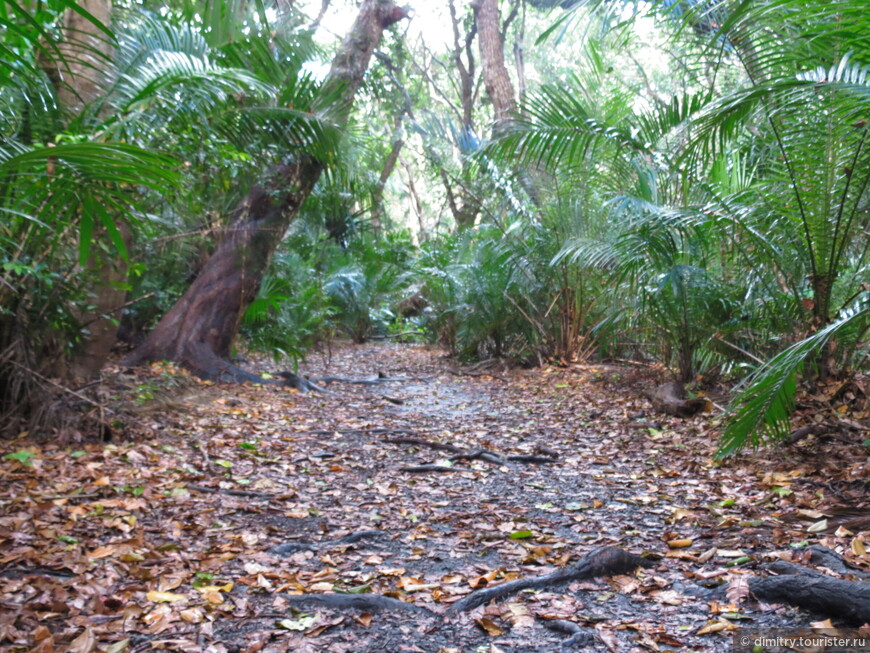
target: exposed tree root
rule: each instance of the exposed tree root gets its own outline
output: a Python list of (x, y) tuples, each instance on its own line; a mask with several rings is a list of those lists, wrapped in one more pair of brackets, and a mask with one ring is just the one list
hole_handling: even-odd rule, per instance
[(334, 383), (352, 384), (359, 385), (379, 385), (387, 383), (404, 382), (419, 382), (428, 381), (428, 379), (414, 377), (410, 378), (400, 377), (389, 377), (379, 374), (378, 377), (371, 379), (352, 379), (341, 377), (330, 376), (316, 378), (317, 382), (327, 385)]
[(772, 603), (782, 603), (802, 608), (809, 611), (828, 616), (843, 619), (853, 625), (859, 625), (870, 622), (870, 583), (862, 581), (850, 581), (833, 578), (820, 572), (782, 561), (765, 565), (765, 569), (781, 575), (749, 579), (749, 590), (755, 598)]
[(365, 539), (377, 539), (385, 536), (384, 531), (372, 530), (362, 530), (334, 540), (318, 542), (312, 542), (296, 541), (288, 542), (272, 547), (269, 552), (276, 555), (288, 555), (305, 550), (326, 549), (336, 546), (349, 545), (357, 543)]
[[(455, 461), (483, 460), (494, 465), (512, 467), (511, 462), (516, 462), (528, 464), (543, 464), (557, 462), (558, 453), (546, 448), (536, 447), (537, 451), (547, 451), (546, 455), (519, 454), (502, 457), (496, 452), (485, 449), (479, 449), (471, 451), (467, 451), (453, 445), (435, 442), (413, 437), (397, 437), (388, 439), (385, 441), (396, 444), (409, 444), (454, 453), (450, 460)], [(418, 471), (448, 471), (428, 469)]]
[(317, 604), (336, 609), (355, 609), (373, 612), (378, 612), (382, 610), (415, 612), (427, 614), (433, 614), (430, 610), (422, 606), (375, 594), (309, 594), (307, 595), (284, 595), (289, 603), (293, 605), (300, 605)]
[(273, 499), (277, 498), (277, 494), (254, 491), (218, 488), (191, 484), (186, 484), (186, 489), (202, 493), (221, 494), (225, 494), (231, 496), (235, 496), (256, 498)]
[(385, 440), (387, 442), (395, 444), (408, 444), (431, 448), (431, 449), (445, 451), (453, 453), (461, 453), (463, 450), (453, 445), (425, 440), (420, 438), (410, 437), (396, 437)]
[(853, 568), (846, 563), (843, 558), (830, 549), (819, 545), (812, 545), (805, 550), (809, 556), (809, 561), (818, 566), (827, 568), (836, 573), (848, 576), (851, 575), (866, 580), (870, 580), (870, 573)]
[(549, 456), (545, 456), (525, 454), (521, 454), (517, 455), (510, 455), (506, 457), (508, 461), (524, 463), (539, 464), (548, 464), (557, 462), (557, 458)]
[(473, 472), (474, 470), (467, 468), (455, 467), (443, 465), (431, 464), (424, 464), (420, 465), (399, 467), (398, 471), (408, 473), (416, 473), (439, 472), (443, 473), (452, 472)]
[(460, 453), (451, 457), (450, 460), (453, 461), (464, 460), (468, 461), (473, 460), (482, 460), (498, 466), (506, 466), (510, 467), (509, 463), (495, 452), (485, 449), (479, 449), (473, 451)]
[(656, 411), (679, 417), (690, 417), (705, 410), (709, 401), (705, 398), (687, 398), (687, 393), (685, 388), (681, 383), (670, 382), (661, 385), (648, 397)]
[(840, 441), (846, 444), (854, 444), (854, 440), (841, 434), (853, 431), (860, 433), (861, 429), (857, 426), (843, 422), (825, 422), (821, 423), (815, 423), (801, 427), (793, 431), (785, 441), (785, 444), (793, 445), (801, 441), (811, 435), (822, 436)]
[(501, 599), (527, 589), (541, 589), (554, 587), (578, 580), (585, 580), (602, 576), (626, 573), (638, 567), (650, 567), (653, 563), (648, 560), (615, 547), (600, 547), (588, 553), (576, 563), (564, 569), (538, 577), (519, 579), (476, 591), (452, 605), (448, 612), (453, 613), (468, 611), (494, 600)]
[(577, 647), (589, 648), (597, 638), (595, 630), (590, 628), (584, 628), (573, 622), (565, 620), (560, 620), (540, 619), (539, 622), (548, 629), (558, 633), (571, 635), (560, 643), (563, 649)]

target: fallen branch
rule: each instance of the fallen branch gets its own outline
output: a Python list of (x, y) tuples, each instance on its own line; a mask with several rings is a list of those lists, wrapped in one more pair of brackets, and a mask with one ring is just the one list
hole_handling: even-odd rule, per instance
[(528, 589), (539, 589), (550, 588), (578, 580), (586, 580), (600, 576), (622, 574), (640, 567), (650, 567), (653, 563), (648, 560), (615, 547), (599, 547), (588, 553), (576, 563), (564, 569), (538, 577), (519, 579), (473, 592), (451, 606), (448, 612), (452, 613), (468, 611), (494, 600), (503, 598)]

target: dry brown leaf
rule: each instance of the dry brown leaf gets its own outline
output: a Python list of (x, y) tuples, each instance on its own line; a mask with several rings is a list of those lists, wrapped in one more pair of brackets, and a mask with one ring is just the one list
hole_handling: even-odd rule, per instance
[(739, 604), (744, 599), (749, 596), (750, 592), (749, 579), (745, 576), (736, 576), (729, 584), (726, 593), (728, 600), (735, 604)]
[(92, 653), (96, 648), (97, 644), (97, 640), (92, 628), (88, 626), (84, 631), (71, 642), (70, 642), (68, 650), (69, 653)]
[(740, 626), (723, 619), (718, 619), (716, 620), (709, 621), (696, 632), (696, 635), (703, 635), (720, 632), (736, 630)]
[(479, 626), (491, 636), (496, 637), (502, 636), (505, 631), (492, 621), (489, 617), (482, 617), (475, 620), (475, 623)]
[(667, 542), (668, 546), (673, 549), (686, 548), (691, 546), (695, 542), (691, 539), (685, 538), (687, 539), (677, 539), (671, 540)]
[(146, 598), (150, 601), (158, 603), (176, 602), (186, 600), (189, 598), (185, 595), (169, 592), (152, 590), (146, 594)]

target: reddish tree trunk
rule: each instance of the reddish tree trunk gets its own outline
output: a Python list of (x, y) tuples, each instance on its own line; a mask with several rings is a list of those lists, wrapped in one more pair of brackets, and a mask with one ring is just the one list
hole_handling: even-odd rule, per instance
[[(251, 189), (236, 211), (228, 233), (185, 294), (163, 318), (144, 343), (125, 359), (124, 364), (134, 365), (156, 360), (172, 360), (182, 364), (200, 377), (220, 381), (263, 381), (258, 377), (226, 362), (244, 311), (254, 298), (275, 249), (321, 174), (322, 163), (310, 157), (303, 157), (294, 162), (273, 168), (263, 182)], [(335, 97), (334, 90), (341, 88), (339, 104), (329, 107), (336, 122), (342, 124), (346, 122), (357, 90), (385, 28), (406, 17), (407, 13), (389, 0), (365, 0), (355, 22), (335, 57), (322, 94), (324, 98)]]

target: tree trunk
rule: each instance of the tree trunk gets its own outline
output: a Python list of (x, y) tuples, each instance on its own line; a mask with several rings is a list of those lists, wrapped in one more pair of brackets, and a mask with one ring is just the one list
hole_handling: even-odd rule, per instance
[[(505, 61), (504, 50), (504, 35), (499, 22), (499, 0), (475, 0), (472, 5), (475, 13), (483, 71), (484, 84), (488, 95), (493, 105), (494, 117), (492, 135), (494, 139), (509, 128), (517, 112), (517, 106), (514, 89)], [(516, 171), (519, 182), (536, 206), (541, 204), (539, 188), (541, 173), (533, 167)]]
[(510, 123), (517, 110), (513, 86), (505, 63), (503, 38), (500, 29), (498, 0), (476, 0), (473, 4), (476, 20), (483, 71), (484, 82), (487, 93), (493, 103), (494, 117), (493, 135), (498, 134)]
[[(260, 377), (235, 367), (226, 361), (244, 311), (254, 298), (273, 253), (321, 174), (323, 164), (310, 157), (302, 157), (296, 161), (275, 167), (260, 185), (255, 186), (237, 208), (226, 238), (205, 265), (197, 278), (184, 295), (163, 318), (144, 343), (125, 359), (124, 364), (133, 365), (161, 359), (177, 361), (202, 378), (220, 381), (261, 381)], [(335, 122), (343, 126), (347, 121), (354, 97), (384, 30), (407, 16), (406, 11), (392, 4), (391, 0), (365, 0), (355, 22), (336, 55), (321, 94), (320, 111), (329, 110)], [(327, 104), (340, 88), (340, 98), (336, 103)]]
[[(110, 64), (113, 51), (113, 43), (110, 36), (81, 14), (70, 9), (64, 14), (61, 41), (57, 46), (62, 59), (56, 62), (52, 74), (55, 78), (58, 103), (69, 115), (75, 115), (104, 94), (113, 78)], [(112, 0), (79, 0), (80, 7), (103, 25), (107, 30), (111, 28)]]
[[(116, 342), (123, 304), (127, 293), (128, 263), (119, 255), (108, 256), (98, 247), (92, 247), (87, 271), (96, 277), (91, 303), (89, 308), (78, 315), (82, 328), (86, 330), (82, 345), (73, 354), (65, 375), (69, 378), (94, 378), (98, 376), (110, 353), (111, 349)], [(129, 252), (133, 240), (131, 229), (120, 221), (117, 226)], [(95, 234), (105, 235), (105, 229), (95, 230)]]
[[(72, 119), (89, 110), (98, 111), (99, 102), (115, 77), (112, 61), (114, 49), (112, 39), (95, 23), (69, 8), (64, 15), (62, 25), (62, 39), (58, 45), (59, 58), (49, 64), (49, 76), (54, 80), (58, 105), (67, 118)], [(93, 289), (88, 309), (76, 310), (76, 316), (85, 331), (82, 344), (67, 360), (59, 361), (55, 372), (64, 377), (73, 378), (92, 378), (98, 376), (116, 339), (117, 327), (123, 302), (126, 296), (127, 262), (118, 255), (106, 256), (99, 247), (93, 246), (84, 277), (92, 279)], [(83, 0), (78, 4), (107, 30), (111, 28), (112, 0)], [(117, 226), (129, 248), (133, 235), (127, 225), (118, 222)], [(101, 226), (93, 232), (94, 242), (107, 235)]]
[(400, 116), (396, 122), (390, 151), (385, 159), (379, 179), (372, 193), (372, 227), (377, 233), (383, 229), (385, 220), (385, 214), (383, 202), (383, 197), (386, 184), (393, 172), (399, 159), (400, 154), (405, 142), (402, 136), (402, 120)]

